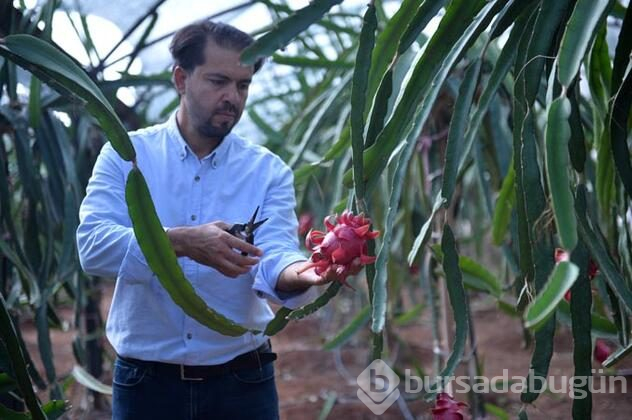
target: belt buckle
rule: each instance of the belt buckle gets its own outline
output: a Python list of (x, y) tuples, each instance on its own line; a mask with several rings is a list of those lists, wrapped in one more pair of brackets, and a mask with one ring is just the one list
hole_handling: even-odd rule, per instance
[(186, 381), (203, 381), (204, 379), (205, 378), (193, 377), (189, 377), (185, 376), (185, 365), (180, 364), (180, 374), (181, 380)]

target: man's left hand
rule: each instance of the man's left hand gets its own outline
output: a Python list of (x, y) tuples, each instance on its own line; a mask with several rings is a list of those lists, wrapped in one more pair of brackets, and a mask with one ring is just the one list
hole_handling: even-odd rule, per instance
[(308, 261), (294, 263), (285, 268), (280, 275), (275, 289), (282, 292), (302, 292), (313, 286), (323, 285), (335, 280), (336, 280), (335, 274), (329, 270), (330, 274), (325, 277), (315, 274), (314, 268), (304, 269), (311, 263)]

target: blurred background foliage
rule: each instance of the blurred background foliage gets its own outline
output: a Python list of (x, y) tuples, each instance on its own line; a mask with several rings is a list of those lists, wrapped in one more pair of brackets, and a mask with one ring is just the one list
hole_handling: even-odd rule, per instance
[[(433, 373), (451, 374), (467, 349), (476, 349), (469, 305), (470, 298), (490, 300), (524, 327), (525, 342), (533, 342), (532, 370), (543, 376), (548, 372), (557, 322), (572, 326), (576, 375), (589, 375), (595, 340), (605, 338), (618, 347), (603, 363), (612, 367), (629, 353), (632, 264), (632, 168), (630, 164), (630, 110), (632, 102), (632, 13), (627, 2), (618, 0), (370, 1), (313, 1), (308, 5), (289, 5), (283, 0), (246, 1), (210, 17), (229, 21), (255, 7), (274, 22), (251, 32), (256, 36), (272, 32), (284, 40), (261, 72), (251, 94), (242, 133), (281, 156), (294, 170), (301, 236), (312, 227), (321, 228), (323, 217), (347, 208), (366, 212), (382, 235), (370, 248), (379, 261), (351, 282), (361, 293), (348, 293), (321, 311), (335, 326), (324, 348), (336, 349), (357, 335), (372, 341), (372, 357), (389, 359), (389, 345), (399, 341), (396, 328), (429, 313), (436, 347)], [(113, 280), (88, 277), (79, 270), (74, 239), (78, 208), (95, 159), (106, 137), (78, 99), (56, 92), (53, 79), (42, 83), (3, 54), (0, 63), (0, 182), (2, 334), (0, 349), (0, 417), (28, 408), (33, 418), (54, 418), (64, 413), (64, 388), (75, 379), (98, 394), (109, 390), (97, 380), (106, 364), (98, 284)], [(167, 62), (139, 72), (142, 57), (171, 34), (154, 32), (166, 1), (152, 2), (106, 51), (99, 48), (91, 21), (78, 2), (43, 1), (28, 6), (22, 1), (1, 0), (0, 5), (0, 37), (27, 33), (54, 44), (54, 16), (66, 16), (73, 32), (63, 34), (80, 40), (84, 58), (75, 59), (106, 96), (129, 131), (161, 120), (178, 107)], [(71, 378), (57, 376), (50, 329), (77, 329), (73, 348), (77, 366)], [(36, 371), (17, 327), (27, 319), (35, 322), (44, 377)], [(334, 284), (314, 307), (295, 313), (283, 309), (277, 321), (297, 319), (327, 303), (341, 288)], [(573, 402), (573, 418), (590, 418), (590, 398)], [(51, 402), (42, 406), (28, 384), (49, 392)], [(63, 324), (57, 311), (74, 307), (73, 326)], [(532, 404), (539, 393), (527, 389), (521, 401)], [(299, 31), (295, 36), (286, 19), (294, 15)], [(483, 408), (476, 404), (471, 408), (481, 417)]]

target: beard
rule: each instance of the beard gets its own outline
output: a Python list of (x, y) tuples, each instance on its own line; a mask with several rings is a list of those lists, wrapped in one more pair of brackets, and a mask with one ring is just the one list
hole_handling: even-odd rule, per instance
[[(237, 108), (230, 104), (227, 104), (222, 107), (212, 112), (209, 118), (202, 122), (197, 128), (200, 135), (209, 138), (217, 138), (222, 139), (227, 135), (228, 135), (239, 119), (238, 111)], [(220, 116), (220, 114), (224, 114), (228, 113), (233, 115), (232, 121)], [(218, 116), (222, 118), (222, 121), (218, 123), (214, 123), (213, 120)]]
[(222, 139), (230, 133), (235, 124), (226, 122), (216, 125), (209, 119), (204, 123), (197, 128), (198, 133), (204, 137), (211, 138), (217, 138)]

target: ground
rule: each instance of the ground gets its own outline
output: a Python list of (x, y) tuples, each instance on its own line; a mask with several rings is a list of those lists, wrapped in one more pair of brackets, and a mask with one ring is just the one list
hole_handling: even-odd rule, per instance
[[(276, 369), (282, 419), (318, 419), (328, 401), (334, 403), (327, 419), (373, 419), (430, 418), (431, 406), (420, 399), (418, 394), (408, 394), (390, 407), (382, 416), (376, 416), (358, 399), (356, 378), (368, 365), (369, 338), (364, 330), (337, 351), (324, 351), (321, 346), (331, 332), (340, 328), (340, 313), (325, 309), (306, 319), (290, 323), (284, 330), (272, 339), (274, 351), (279, 354)], [(524, 375), (528, 369), (531, 350), (523, 348), (523, 339), (519, 321), (499, 311), (488, 301), (482, 299), (473, 302), (474, 323), (478, 344), (477, 349), (485, 377), (503, 376), (503, 369), (507, 369), (507, 377)], [(416, 375), (415, 364), (426, 372), (432, 371), (433, 356), (430, 323), (423, 317), (413, 324), (396, 328), (389, 338), (388, 359), (397, 359), (397, 367), (402, 371), (408, 368)], [(623, 389), (618, 381), (614, 393), (593, 394), (593, 420), (612, 420), (626, 418), (632, 410), (632, 400)], [(75, 383), (69, 387), (67, 396), (71, 401), (73, 407), (66, 417), (70, 419), (100, 420), (110, 418), (109, 403), (107, 397), (96, 409), (86, 389)], [(528, 409), (529, 419), (571, 419), (571, 398), (565, 395), (545, 393)], [(562, 376), (572, 377), (572, 342), (569, 329), (560, 325), (556, 335), (555, 352), (550, 373), (555, 379), (554, 386), (561, 386)], [(67, 377), (75, 364), (71, 345), (75, 332), (71, 330), (66, 332), (54, 331), (52, 339), (58, 376)], [(519, 395), (510, 393), (483, 394), (484, 402), (503, 408), (511, 418), (516, 418), (520, 408)], [(35, 329), (27, 320), (21, 327), (31, 355), (38, 355)], [(103, 310), (106, 314), (112, 287), (105, 284)], [(345, 290), (337, 298), (342, 302), (351, 300), (353, 291)], [(60, 314), (70, 321), (73, 311), (69, 309)], [(102, 379), (107, 384), (112, 383), (109, 370)], [(627, 377), (623, 386), (632, 388), (632, 381)], [(619, 366), (619, 375), (630, 371)], [(466, 401), (468, 396), (460, 394), (457, 399)], [(487, 418), (501, 418), (489, 413)], [(41, 363), (36, 358), (35, 362), (41, 370)], [(45, 391), (41, 396), (46, 399)]]

